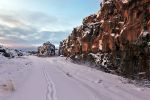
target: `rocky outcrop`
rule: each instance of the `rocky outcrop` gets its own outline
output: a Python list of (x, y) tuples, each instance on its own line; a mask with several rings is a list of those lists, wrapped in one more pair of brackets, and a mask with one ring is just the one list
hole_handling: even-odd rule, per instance
[[(64, 40), (60, 43), (60, 47), (59, 51), (60, 54), (65, 56), (70, 57), (73, 59), (86, 60), (90, 58), (89, 60), (96, 63), (98, 67), (102, 69), (107, 68), (110, 72), (114, 72), (114, 71), (125, 76), (133, 78), (145, 78), (150, 79), (150, 0), (102, 0), (104, 2), (100, 3), (101, 8), (98, 12), (83, 19), (83, 23), (81, 26), (74, 28), (72, 32), (68, 37), (68, 38)], [(109, 59), (105, 59), (105, 66), (103, 63), (104, 57), (106, 54), (111, 56), (110, 57)]]
[(43, 46), (38, 47), (38, 54), (37, 52), (38, 56), (46, 57), (55, 55), (55, 47), (52, 43), (48, 42), (47, 42), (43, 44)]
[(8, 58), (10, 58), (19, 57), (24, 55), (22, 51), (15, 49), (11, 49), (3, 47), (5, 46), (0, 45), (0, 57), (1, 55)]

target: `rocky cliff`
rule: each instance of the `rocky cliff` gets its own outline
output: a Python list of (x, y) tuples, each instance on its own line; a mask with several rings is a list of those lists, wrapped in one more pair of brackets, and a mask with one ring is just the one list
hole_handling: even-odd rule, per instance
[(59, 52), (62, 55), (72, 58), (73, 60), (84, 61), (89, 61), (93, 63), (95, 63), (96, 67), (103, 70), (107, 72), (116, 73), (132, 78), (143, 78), (150, 79), (150, 0), (103, 0), (103, 1), (100, 5), (100, 9), (98, 12), (83, 19), (83, 23), (81, 26), (74, 28), (72, 32), (68, 37), (68, 38), (64, 40), (60, 43), (60, 47)]

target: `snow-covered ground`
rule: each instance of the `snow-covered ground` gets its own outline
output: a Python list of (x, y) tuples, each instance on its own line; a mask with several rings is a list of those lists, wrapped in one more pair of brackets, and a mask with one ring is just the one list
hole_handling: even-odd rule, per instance
[(31, 72), (32, 68), (31, 65), (32, 67), (32, 62), (26, 57), (16, 57), (12, 59), (6, 58), (5, 57), (0, 55), (0, 100), (5, 100), (4, 98), (8, 97), (9, 95), (19, 89), (19, 87), (22, 87), (24, 82), (29, 76), (29, 75)]
[[(119, 76), (109, 74), (81, 65), (74, 64), (62, 57), (40, 58), (33, 56), (29, 56), (27, 57), (18, 58), (10, 59), (5, 59), (7, 58), (2, 59), (0, 58), (0, 93), (0, 100), (150, 100), (150, 90), (149, 88), (139, 87), (136, 86), (127, 82), (127, 80)], [(3, 89), (3, 87), (7, 87), (3, 84), (8, 84), (11, 88), (13, 87), (14, 89)]]

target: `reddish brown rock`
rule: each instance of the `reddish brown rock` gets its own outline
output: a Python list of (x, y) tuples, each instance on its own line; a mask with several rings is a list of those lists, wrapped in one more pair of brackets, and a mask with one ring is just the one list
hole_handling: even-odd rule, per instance
[[(105, 64), (107, 65), (108, 69), (112, 69), (115, 70), (120, 73), (133, 78), (136, 76), (140, 77), (139, 73), (143, 72), (145, 73), (144, 78), (149, 78), (150, 80), (150, 70), (149, 72), (150, 66), (150, 0), (102, 0), (104, 1), (100, 4), (101, 8), (96, 14), (91, 15), (87, 17), (83, 20), (83, 25), (74, 29), (68, 39), (63, 41), (60, 45), (61, 54), (63, 54), (66, 56), (81, 56), (80, 58), (88, 59), (90, 58), (92, 62), (93, 58), (98, 66), (104, 67), (102, 60), (104, 60), (104, 57), (106, 54), (111, 56), (105, 58), (109, 58)], [(100, 56), (93, 57), (89, 57), (90, 54), (95, 55), (100, 54), (102, 55), (99, 60), (95, 60), (95, 58), (99, 57)], [(99, 61), (99, 63), (96, 62)]]

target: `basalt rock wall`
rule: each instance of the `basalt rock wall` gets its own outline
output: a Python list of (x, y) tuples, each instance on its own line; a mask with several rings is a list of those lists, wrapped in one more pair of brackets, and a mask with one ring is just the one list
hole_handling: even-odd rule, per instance
[[(96, 13), (89, 16), (83, 19), (83, 23), (81, 26), (74, 28), (72, 32), (68, 37), (68, 38), (64, 40), (60, 43), (59, 52), (60, 54), (65, 56), (70, 57), (74, 60), (88, 60), (93, 62), (96, 63), (97, 67), (101, 68), (102, 69), (107, 69), (107, 71), (112, 72), (112, 71), (132, 78), (143, 78), (150, 79), (150, 0), (102, 0), (104, 1), (100, 3), (100, 10)], [(108, 58), (106, 59), (103, 58)]]

